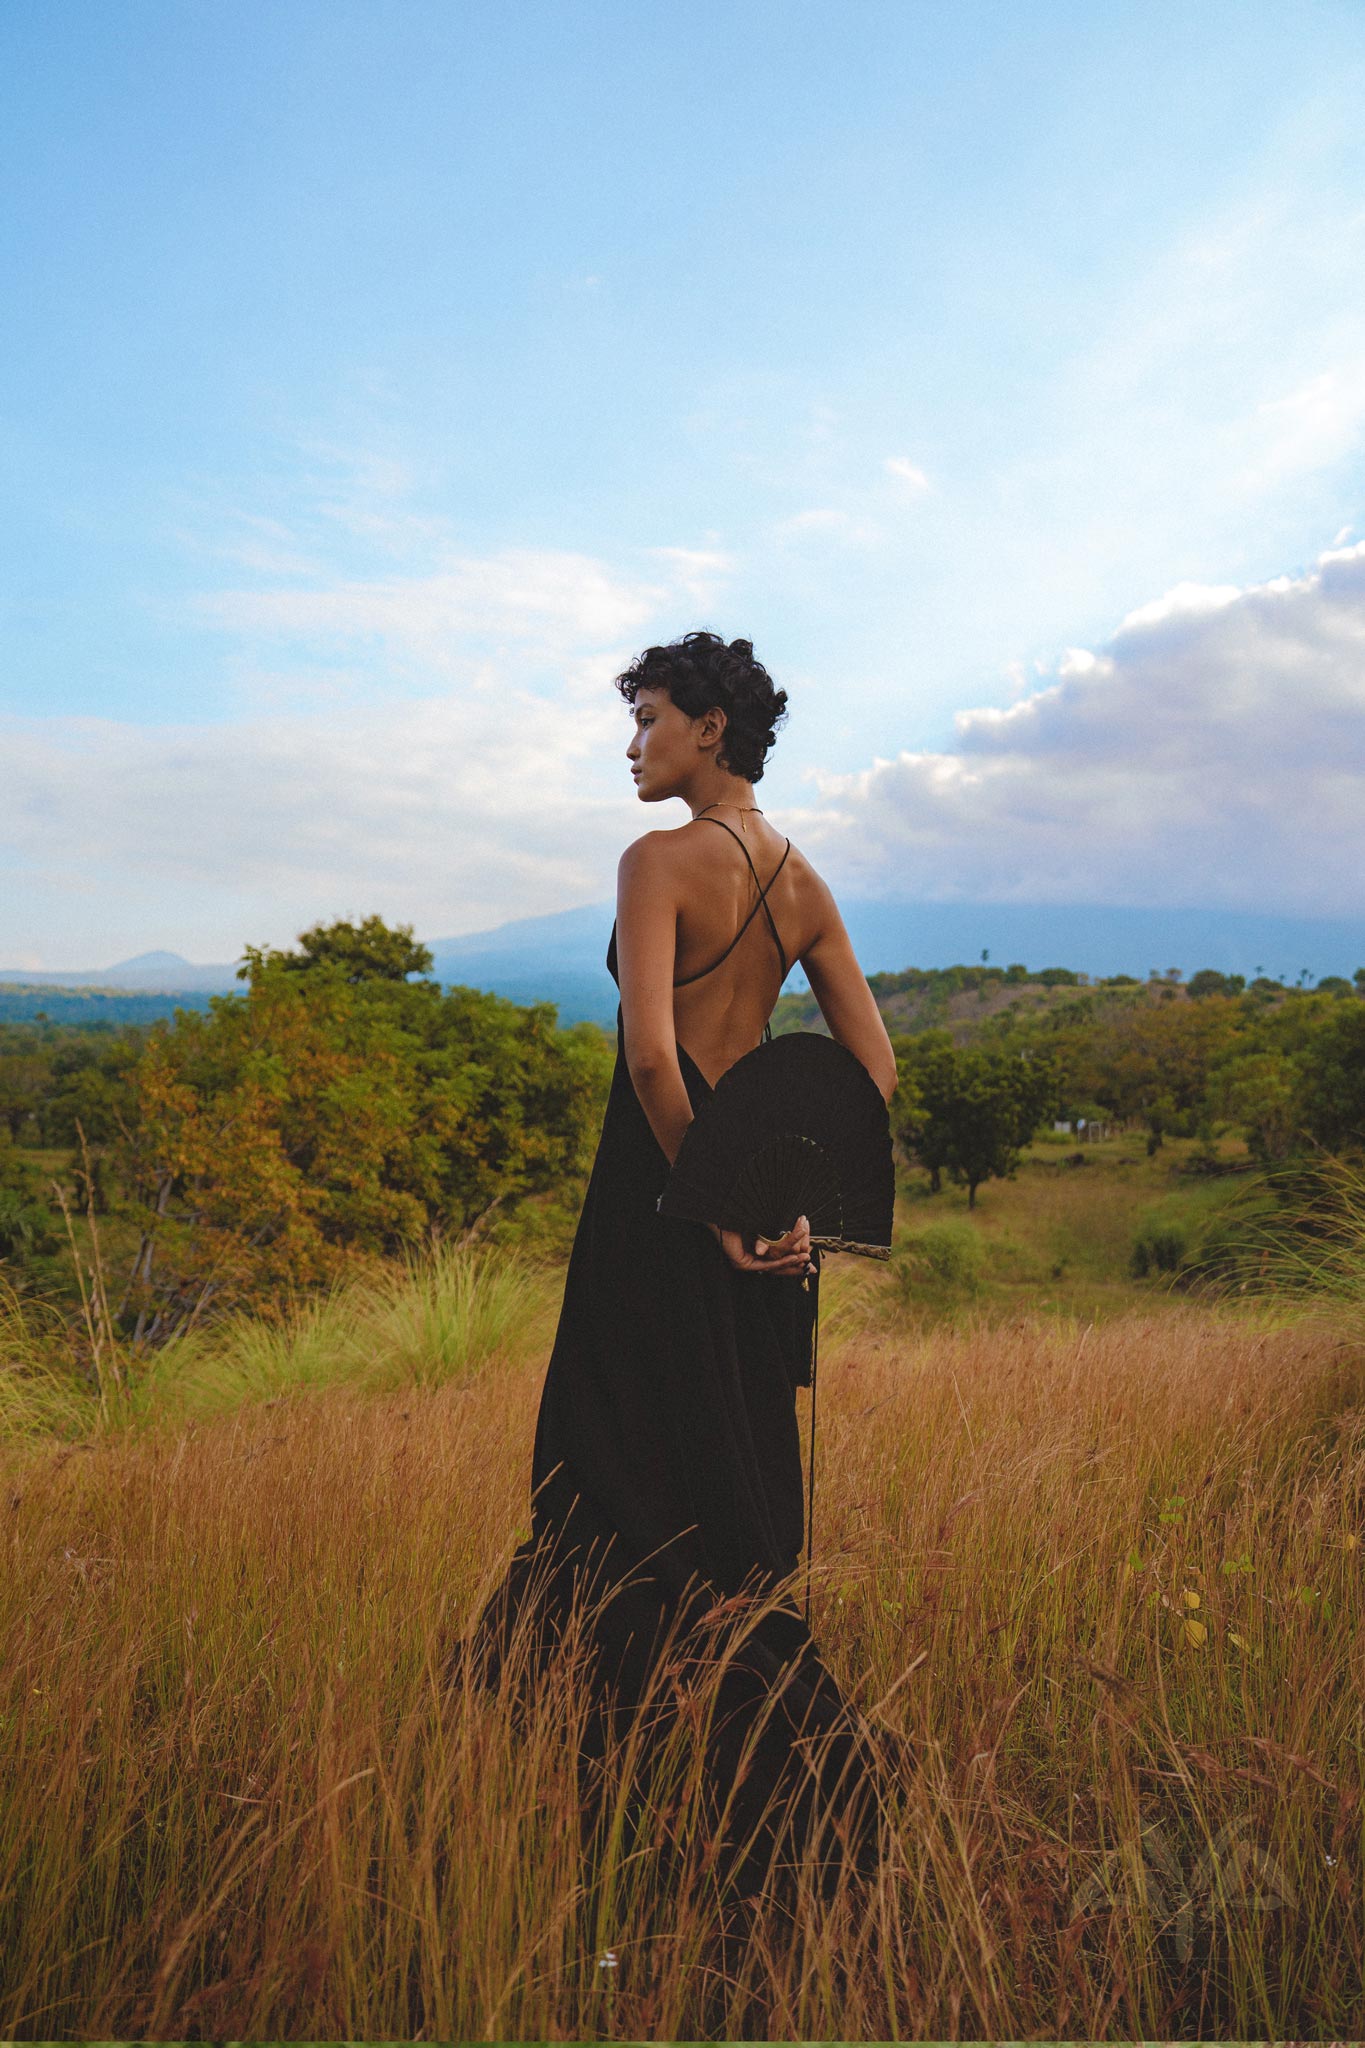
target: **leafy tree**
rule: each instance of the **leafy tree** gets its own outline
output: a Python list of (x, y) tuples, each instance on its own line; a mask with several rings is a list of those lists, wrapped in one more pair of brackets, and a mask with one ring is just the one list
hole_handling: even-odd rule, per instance
[[(136, 1071), (138, 1113), (123, 1167), (137, 1191), (143, 1229), (124, 1306), (136, 1338), (160, 1338), (213, 1302), (267, 1301), (279, 1290), (329, 1282), (354, 1258), (379, 1258), (447, 1232), (469, 1230), (493, 1209), (557, 1186), (583, 1170), (600, 1118), (611, 1059), (595, 1027), (559, 1032), (550, 1004), (524, 1008), (468, 988), (449, 991), (388, 972), (360, 975), (351, 961), (321, 946), (310, 971), (261, 948), (250, 952), (246, 993), (214, 999), (209, 1013), (182, 1013), (175, 1029), (154, 1031)], [(380, 942), (379, 957), (402, 961)]]
[(1224, 974), (1214, 969), (1202, 969), (1192, 975), (1187, 985), (1187, 992), (1193, 998), (1198, 999), (1212, 995), (1236, 996), (1240, 994), (1246, 985), (1244, 976), (1232, 974)]
[(1252, 1051), (1230, 1062), (1215, 1079), (1213, 1094), (1223, 1114), (1243, 1128), (1252, 1155), (1267, 1165), (1284, 1161), (1295, 1148), (1300, 1132), (1299, 1073), (1295, 1063), (1278, 1050)]
[(1167, 984), (1171, 1002), (1140, 1000), (1105, 1014), (1092, 1036), (1090, 1048), (1094, 1082), (1088, 1092), (1115, 1117), (1145, 1123), (1149, 1134), (1149, 1151), (1156, 1151), (1168, 1129), (1193, 1129), (1199, 1118), (1213, 1068), (1231, 1048), (1243, 1020), (1235, 1000), (1211, 994), (1198, 1002), (1176, 1001), (1176, 991)]
[(51, 1058), (44, 1050), (36, 1032), (7, 1034), (7, 1042), (0, 1052), (0, 1118), (12, 1142), (17, 1143), (30, 1136), (30, 1127), (36, 1124), (50, 1076)]
[(134, 1111), (134, 1092), (130, 1077), (146, 1035), (141, 1032), (113, 1034), (74, 1030), (66, 1032), (52, 1051), (49, 1083), (40, 1118), (44, 1144), (54, 1146), (78, 1147), (78, 1126), (91, 1148), (106, 1148), (118, 1141)]
[(1013, 1173), (1021, 1148), (1029, 1142), (1055, 1101), (1056, 1078), (1048, 1062), (1027, 1055), (958, 1048), (939, 1042), (921, 1052), (922, 1040), (910, 1042), (917, 1103), (896, 1134), (931, 1173), (931, 1186), (938, 1187), (942, 1170), (967, 1187), (969, 1207), (975, 1206), (977, 1188), (984, 1180)]
[(434, 957), (428, 948), (414, 941), (412, 925), (388, 926), (377, 916), (369, 916), (359, 926), (344, 919), (314, 926), (300, 934), (298, 952), (279, 952), (247, 947), (237, 978), (249, 979), (257, 966), (269, 960), (292, 972), (309, 972), (321, 967), (338, 970), (350, 983), (374, 980), (405, 982), (410, 975), (424, 975), (431, 971)]
[(8, 1267), (11, 1281), (22, 1276), (32, 1260), (54, 1252), (57, 1243), (55, 1218), (42, 1197), (40, 1175), (6, 1145), (0, 1148), (0, 1267)]
[(1357, 1151), (1365, 1147), (1365, 1006), (1355, 1003), (1341, 1004), (1328, 997), (1329, 1007), (1300, 1059), (1301, 1084), (1299, 1106), (1303, 1127), (1308, 1136), (1329, 1151)]
[(932, 1029), (913, 1036), (893, 1038), (898, 1074), (897, 1088), (890, 1107), (893, 1134), (906, 1156), (916, 1161), (929, 1172), (931, 1192), (940, 1192), (942, 1171), (949, 1161), (948, 1131), (936, 1117), (933, 1108), (942, 1098), (955, 1053), (951, 1034), (946, 1029)]

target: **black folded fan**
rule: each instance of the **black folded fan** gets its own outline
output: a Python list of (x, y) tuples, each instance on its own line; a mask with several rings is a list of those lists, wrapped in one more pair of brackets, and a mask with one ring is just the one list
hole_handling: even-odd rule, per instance
[(687, 1129), (657, 1209), (666, 1216), (732, 1228), (747, 1237), (780, 1238), (804, 1213), (809, 1219), (812, 1247), (887, 1259), (891, 1241), (894, 1198), (894, 1170), (889, 1115), (881, 1092), (857, 1056), (828, 1036), (798, 1031), (765, 1042), (730, 1066)]

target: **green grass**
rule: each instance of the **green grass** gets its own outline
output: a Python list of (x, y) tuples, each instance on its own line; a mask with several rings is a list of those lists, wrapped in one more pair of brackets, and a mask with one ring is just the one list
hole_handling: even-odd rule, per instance
[[(104, 1408), (88, 1342), (44, 1304), (10, 1298), (0, 1314), (0, 1435), (82, 1435), (113, 1422), (213, 1415), (293, 1391), (349, 1386), (374, 1393), (465, 1378), (497, 1360), (546, 1351), (562, 1286), (564, 1219), (555, 1212), (525, 1242), (498, 1240), (383, 1269), (375, 1262), (330, 1293), (211, 1323), (141, 1358), (113, 1345), (104, 1349)], [(888, 1266), (852, 1258), (829, 1258), (823, 1283), (822, 1340), (827, 1348), (871, 1328), (885, 1331), (1034, 1314), (1090, 1323), (1148, 1306), (1197, 1280), (1198, 1247), (1219, 1221), (1234, 1238), (1249, 1182), (1241, 1148), (1228, 1146), (1226, 1175), (1191, 1175), (1185, 1170), (1197, 1149), (1193, 1141), (1171, 1141), (1150, 1159), (1140, 1134), (1081, 1148), (1049, 1132), (1028, 1152), (1014, 1178), (984, 1184), (973, 1211), (960, 1187), (929, 1195), (927, 1175), (910, 1173), (899, 1195), (894, 1257)], [(1181, 1246), (1181, 1272), (1134, 1273), (1134, 1247), (1154, 1238)], [(118, 1218), (99, 1223), (107, 1268), (119, 1269)], [(77, 1247), (83, 1262), (89, 1257), (88, 1225), (76, 1217)]]
[(1199, 1149), (1195, 1141), (1170, 1140), (1150, 1159), (1141, 1133), (1124, 1135), (1084, 1148), (1060, 1134), (1047, 1133), (1026, 1152), (1014, 1178), (983, 1183), (974, 1209), (969, 1209), (966, 1190), (946, 1183), (937, 1195), (930, 1194), (927, 1174), (907, 1174), (899, 1196), (893, 1287), (897, 1307), (923, 1319), (1039, 1313), (1092, 1321), (1147, 1305), (1170, 1288), (1172, 1275), (1154, 1269), (1146, 1279), (1134, 1272), (1134, 1247), (1154, 1229), (1176, 1232), (1192, 1257), (1210, 1223), (1242, 1201), (1247, 1185), (1245, 1149), (1226, 1143), (1224, 1174), (1191, 1176), (1186, 1169)]

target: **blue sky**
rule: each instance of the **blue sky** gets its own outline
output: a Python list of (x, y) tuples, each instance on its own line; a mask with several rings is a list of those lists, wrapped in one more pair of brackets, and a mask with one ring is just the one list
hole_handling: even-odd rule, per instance
[(237, 0), (235, 5), (12, 1), (1, 14), (0, 311), (0, 966), (90, 966), (159, 944), (220, 959), (325, 915), (379, 911), (437, 937), (604, 897), (625, 840), (671, 818), (633, 802), (610, 675), (639, 645), (701, 623), (749, 637), (793, 700), (763, 799), (838, 885), (885, 896), (1222, 905), (1339, 916), (1365, 913), (1365, 502), (1365, 20), (1357, 6), (614, 5)]

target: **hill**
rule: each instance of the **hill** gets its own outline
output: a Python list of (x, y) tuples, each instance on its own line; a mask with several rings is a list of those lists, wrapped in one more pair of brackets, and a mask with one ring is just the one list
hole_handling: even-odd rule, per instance
[[(1206, 968), (1253, 978), (1264, 973), (1281, 982), (1351, 974), (1365, 959), (1365, 920), (1309, 920), (1209, 910), (984, 903), (920, 903), (847, 897), (840, 904), (858, 959), (871, 978), (900, 974), (912, 960), (924, 971), (948, 971), (954, 962), (1015, 962), (1031, 990), (1053, 961), (1084, 961), (1093, 977), (1165, 975), (1173, 965), (1184, 975)], [(518, 1003), (553, 1002), (564, 1025), (584, 1020), (613, 1029), (619, 997), (604, 963), (615, 907), (606, 901), (541, 916), (512, 920), (486, 930), (429, 941), (437, 979), (502, 995)], [(175, 999), (197, 1008), (208, 994), (238, 989), (234, 965), (194, 963), (173, 952), (153, 950), (101, 970), (45, 972), (0, 969), (0, 1018), (27, 1019), (42, 1007), (65, 1020), (76, 1013), (42, 1002), (43, 990), (99, 990), (108, 1004), (114, 992)], [(172, 1014), (175, 1000), (148, 1009), (144, 999), (132, 1010), (105, 1013), (125, 1022)], [(789, 978), (789, 996), (805, 994), (806, 979), (797, 967)], [(972, 1015), (985, 1015), (1004, 1003), (988, 995)], [(1036, 992), (1019, 1000), (1042, 1002)]]
[(50, 988), (120, 990), (142, 993), (225, 993), (237, 987), (235, 966), (226, 963), (196, 964), (175, 953), (157, 949), (101, 969), (53, 971), (0, 970), (0, 987)]
[[(1251, 979), (1265, 973), (1285, 983), (1298, 977), (1349, 976), (1365, 958), (1365, 920), (1307, 920), (1205, 910), (1073, 905), (919, 903), (847, 897), (840, 905), (857, 957), (869, 977), (902, 972), (909, 960), (938, 971), (988, 954), (992, 961), (1024, 963), (1039, 975), (1056, 961), (1084, 961), (1093, 977), (1127, 974), (1144, 980), (1175, 967), (1186, 976), (1203, 967)], [(604, 967), (614, 905), (605, 902), (544, 917), (513, 921), (483, 932), (431, 942), (438, 977), (496, 991), (519, 1001), (554, 1000), (565, 1023), (582, 1018), (613, 1027), (618, 995)], [(792, 996), (806, 992), (806, 979), (797, 967), (787, 982)]]

